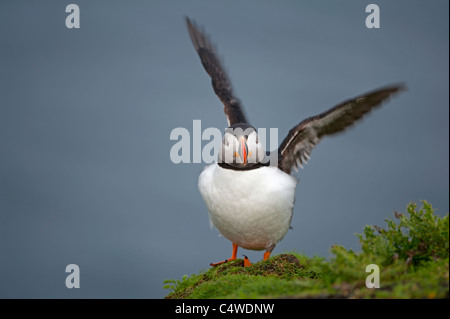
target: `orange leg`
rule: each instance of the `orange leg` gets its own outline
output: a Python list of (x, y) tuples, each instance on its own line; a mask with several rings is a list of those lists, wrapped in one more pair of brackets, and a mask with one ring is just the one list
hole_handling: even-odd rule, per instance
[(236, 260), (237, 256), (238, 245), (234, 243), (232, 244), (233, 246), (232, 255), (230, 259), (228, 260)]
[(211, 263), (210, 265), (212, 266), (216, 266), (224, 263), (230, 261), (235, 260), (237, 259), (237, 255), (238, 245), (234, 243), (233, 244), (233, 249), (231, 258), (230, 258), (226, 260), (215, 263)]
[(267, 260), (270, 256), (271, 252), (269, 251), (267, 251), (264, 253), (263, 260)]

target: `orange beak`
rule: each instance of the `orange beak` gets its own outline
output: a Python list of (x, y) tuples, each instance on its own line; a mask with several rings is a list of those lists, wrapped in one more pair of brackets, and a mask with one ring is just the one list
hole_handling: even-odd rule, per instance
[(243, 164), (245, 164), (247, 163), (248, 151), (248, 147), (244, 137), (241, 137), (240, 148), (240, 156), (243, 160)]

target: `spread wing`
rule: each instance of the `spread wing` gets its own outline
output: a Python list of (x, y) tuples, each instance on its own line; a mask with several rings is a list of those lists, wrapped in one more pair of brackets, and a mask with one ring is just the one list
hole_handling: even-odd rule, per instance
[(315, 116), (306, 119), (290, 130), (287, 136), (280, 145), (278, 167), (283, 171), (290, 174), (293, 169), (298, 170), (298, 166), (302, 167), (310, 158), (310, 154), (313, 149), (324, 136), (332, 135), (343, 131), (354, 124), (373, 109), (381, 106), (383, 102), (397, 93), (405, 89), (404, 85), (391, 85), (393, 86), (384, 87), (343, 102), (327, 111)]
[(201, 60), (203, 66), (212, 79), (212, 85), (216, 94), (224, 105), (224, 111), (227, 117), (229, 127), (230, 126), (239, 123), (248, 123), (243, 112), (240, 101), (233, 95), (231, 84), (224, 69), (221, 64), (219, 59), (216, 54), (214, 48), (206, 35), (196, 25), (196, 24), (186, 17), (186, 22), (192, 42)]

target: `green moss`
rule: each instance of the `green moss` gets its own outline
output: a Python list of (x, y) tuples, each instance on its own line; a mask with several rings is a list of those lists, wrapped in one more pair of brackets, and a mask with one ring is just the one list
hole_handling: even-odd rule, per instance
[[(361, 245), (361, 252), (355, 252), (340, 246), (332, 246), (331, 251), (333, 256), (330, 261), (317, 257), (311, 258), (299, 253), (282, 254), (254, 264), (250, 267), (243, 267), (243, 260), (237, 260), (220, 265), (190, 276), (183, 276), (182, 280), (165, 280), (166, 288), (172, 290), (166, 298), (449, 298), (449, 215), (442, 218), (436, 217), (430, 204), (424, 201), (421, 209), (417, 210), (417, 205), (413, 203), (408, 206), (405, 214), (394, 213), (396, 220), (387, 220), (387, 229), (376, 226), (366, 226), (363, 233), (358, 235)], [(380, 288), (366, 288), (366, 266), (373, 263), (380, 267)]]
[[(211, 268), (203, 272), (198, 275), (184, 276), (181, 281), (175, 280), (165, 280), (166, 288), (173, 290), (166, 298), (251, 298), (272, 297), (277, 296), (281, 293), (289, 294), (293, 292), (292, 287), (298, 286), (289, 282), (295, 279), (299, 279), (304, 280), (318, 278), (318, 274), (313, 267), (305, 267), (295, 255), (291, 254), (282, 254), (273, 257), (266, 261), (262, 261), (254, 264), (250, 267), (243, 267), (243, 260), (239, 259)], [(307, 263), (310, 265), (316, 260), (309, 258)], [(305, 261), (308, 257), (301, 256)]]

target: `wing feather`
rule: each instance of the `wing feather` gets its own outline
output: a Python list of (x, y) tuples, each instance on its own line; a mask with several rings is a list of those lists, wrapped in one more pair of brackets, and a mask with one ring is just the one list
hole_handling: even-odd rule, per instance
[(293, 169), (298, 170), (298, 167), (302, 167), (309, 160), (311, 152), (324, 136), (332, 135), (342, 132), (353, 125), (364, 116), (369, 113), (374, 109), (379, 107), (389, 98), (406, 88), (402, 85), (392, 85), (387, 87), (384, 87), (343, 102), (323, 113), (306, 119), (290, 130), (287, 136), (280, 145), (278, 167), (283, 171), (290, 174)]
[(248, 123), (242, 109), (241, 102), (234, 95), (232, 91), (232, 86), (224, 69), (222, 66), (213, 46), (204, 32), (199, 29), (195, 23), (186, 17), (186, 21), (191, 40), (201, 60), (203, 66), (211, 78), (213, 88), (216, 94), (222, 102), (224, 106), (224, 111), (227, 117), (229, 127), (230, 126), (239, 123)]

